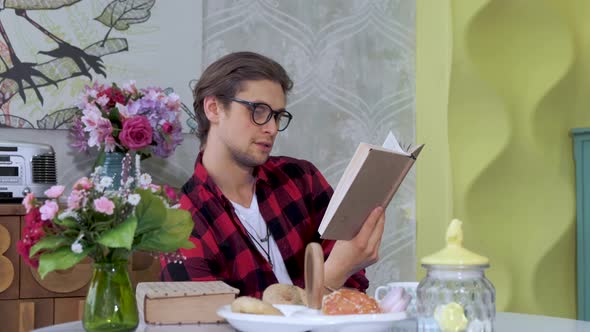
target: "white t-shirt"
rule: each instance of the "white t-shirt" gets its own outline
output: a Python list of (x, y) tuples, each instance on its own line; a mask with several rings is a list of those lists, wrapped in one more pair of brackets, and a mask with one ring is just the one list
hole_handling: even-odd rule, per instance
[(281, 254), (273, 237), (270, 234), (268, 241), (269, 242), (260, 240), (267, 236), (267, 226), (260, 212), (256, 195), (254, 194), (249, 208), (247, 208), (230, 200), (238, 217), (248, 232), (254, 244), (265, 259), (268, 259), (266, 250), (272, 261), (273, 271), (279, 283), (286, 284), (293, 284), (291, 279), (288, 273)]

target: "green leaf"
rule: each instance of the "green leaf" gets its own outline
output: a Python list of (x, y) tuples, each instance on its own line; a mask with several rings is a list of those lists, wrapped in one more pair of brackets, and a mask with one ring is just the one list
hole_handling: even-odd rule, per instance
[(162, 200), (151, 192), (150, 190), (137, 190), (137, 193), (140, 195), (141, 199), (135, 210), (138, 226), (135, 234), (140, 235), (147, 232), (161, 228), (166, 220), (166, 208)]
[(42, 239), (33, 246), (30, 251), (30, 257), (32, 257), (41, 250), (48, 249), (55, 249), (68, 243), (70, 240), (62, 236), (47, 236)]
[(113, 107), (115, 108), (111, 108), (109, 112), (107, 117), (111, 122), (115, 122), (120, 124), (120, 120), (119, 119), (121, 118), (119, 110), (117, 107)]
[(81, 227), (80, 226), (76, 220), (72, 217), (67, 217), (63, 219), (56, 218), (54, 219), (54, 223), (60, 226), (63, 226), (69, 228), (73, 228), (78, 229)]
[(137, 226), (137, 219), (133, 216), (129, 216), (124, 222), (105, 232), (102, 235), (97, 241), (98, 243), (110, 248), (122, 248), (131, 249), (135, 233)]
[(123, 30), (127, 30), (131, 24), (141, 23), (147, 21), (151, 15), (150, 10), (155, 3), (155, 0), (114, 0), (106, 6), (101, 15), (96, 18), (95, 19), (110, 28), (114, 28), (120, 31)]
[(189, 212), (184, 210), (176, 209), (168, 209), (166, 218), (164, 223), (161, 228), (145, 233), (136, 247), (138, 250), (168, 252), (172, 252), (180, 248), (194, 248), (194, 244), (188, 240), (194, 225)]
[(82, 260), (93, 249), (92, 247), (84, 248), (83, 252), (78, 254), (71, 251), (70, 247), (62, 247), (51, 253), (45, 253), (40, 256), (38, 272), (42, 279), (50, 272), (56, 270), (60, 270), (67, 269), (73, 266)]
[(99, 166), (105, 165), (104, 164), (106, 157), (106, 153), (103, 147), (102, 149), (101, 147), (93, 165), (92, 170), (93, 171)]

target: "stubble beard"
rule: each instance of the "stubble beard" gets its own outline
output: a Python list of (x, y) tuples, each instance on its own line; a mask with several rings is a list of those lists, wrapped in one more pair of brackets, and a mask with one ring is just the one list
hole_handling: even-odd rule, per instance
[(262, 165), (268, 160), (269, 156), (261, 157), (257, 158), (251, 155), (246, 152), (240, 152), (233, 149), (231, 149), (231, 152), (234, 160), (240, 165), (247, 167), (253, 168)]

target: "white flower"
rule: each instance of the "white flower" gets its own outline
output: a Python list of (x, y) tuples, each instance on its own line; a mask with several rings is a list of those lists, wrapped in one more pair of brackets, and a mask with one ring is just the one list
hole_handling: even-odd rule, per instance
[(111, 177), (105, 176), (106, 177), (102, 177), (100, 181), (100, 186), (104, 187), (102, 188), (107, 188), (111, 186), (113, 183), (113, 179)]
[(71, 244), (71, 251), (77, 254), (79, 254), (83, 252), (83, 248), (81, 244), (78, 242), (84, 237), (84, 233), (80, 233), (74, 242), (74, 243)]
[(77, 254), (79, 254), (83, 252), (83, 248), (81, 244), (78, 242), (73, 242), (71, 246), (71, 251)]
[(139, 204), (141, 198), (139, 194), (130, 194), (127, 199), (127, 200), (131, 205), (136, 206)]
[(125, 185), (127, 187), (128, 187), (134, 182), (134, 178), (130, 177), (129, 177), (126, 182)]
[(146, 188), (151, 184), (152, 180), (151, 176), (150, 175), (146, 173), (142, 173), (139, 178), (139, 184), (141, 187)]
[(69, 210), (66, 210), (60, 214), (58, 215), (58, 219), (62, 220), (69, 217), (73, 218), (77, 220), (78, 220), (79, 216), (77, 212), (73, 211), (68, 209)]
[(97, 166), (94, 170), (90, 175), (92, 182), (93, 182), (95, 183), (99, 181), (97, 180), (102, 172), (103, 167), (101, 166)]
[(141, 175), (141, 159), (139, 154), (136, 154), (135, 159), (135, 176), (138, 177)]

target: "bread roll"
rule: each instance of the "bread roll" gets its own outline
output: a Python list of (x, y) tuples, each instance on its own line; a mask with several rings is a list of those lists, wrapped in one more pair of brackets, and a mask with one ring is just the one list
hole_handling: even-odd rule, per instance
[(262, 299), (266, 302), (273, 304), (282, 304), (301, 305), (305, 305), (307, 304), (305, 291), (299, 287), (294, 285), (282, 284), (273, 284), (265, 289)]
[(235, 313), (257, 314), (262, 315), (270, 315), (285, 316), (282, 312), (267, 302), (265, 302), (256, 298), (246, 296), (242, 296), (234, 300), (231, 305), (231, 311)]
[(322, 313), (328, 315), (338, 315), (361, 314), (371, 314), (382, 313), (377, 301), (373, 298), (357, 290), (349, 289), (341, 289), (324, 296), (322, 303)]

